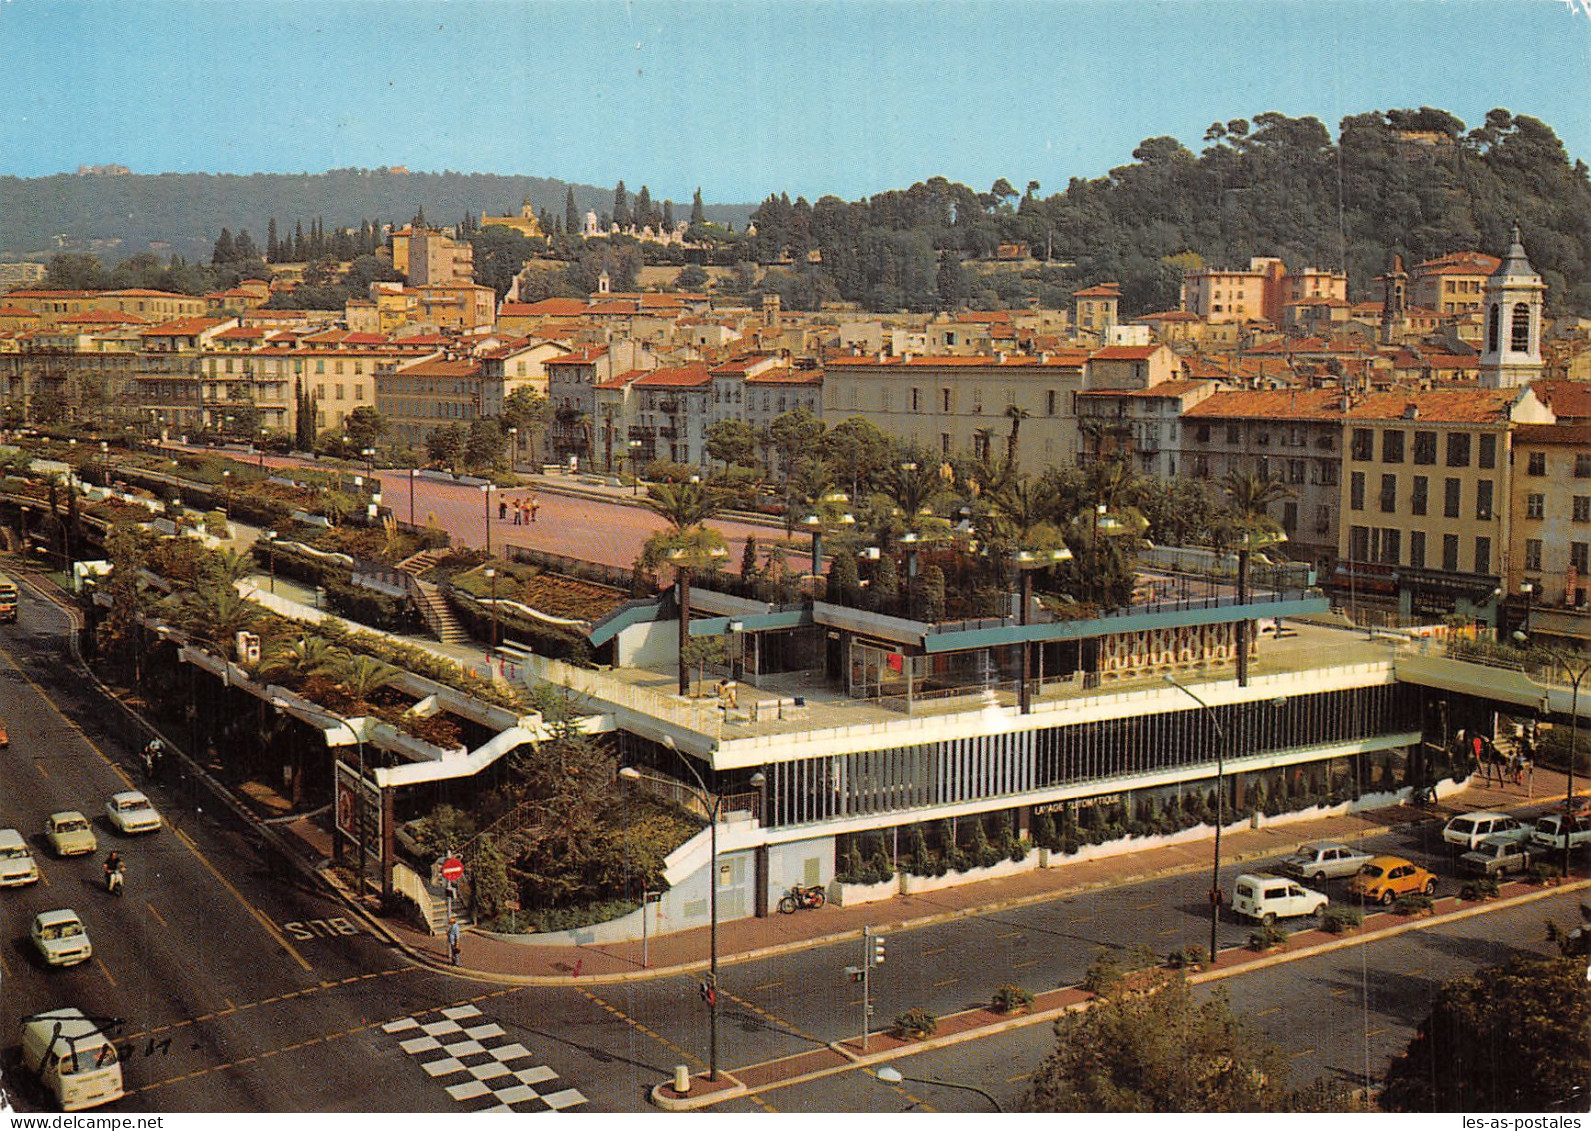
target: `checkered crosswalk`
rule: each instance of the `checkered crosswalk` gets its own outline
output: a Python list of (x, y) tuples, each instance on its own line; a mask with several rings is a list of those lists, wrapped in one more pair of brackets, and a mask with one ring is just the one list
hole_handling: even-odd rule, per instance
[(519, 1112), (563, 1111), (587, 1102), (584, 1094), (573, 1088), (559, 1088), (557, 1072), (536, 1062), (537, 1057), (521, 1043), (508, 1041), (506, 1032), (474, 1006), (463, 1005), (400, 1018), (382, 1026), (383, 1031), (399, 1038), (400, 1048), (417, 1059), (422, 1069), (444, 1086), (447, 1093), (468, 1111)]

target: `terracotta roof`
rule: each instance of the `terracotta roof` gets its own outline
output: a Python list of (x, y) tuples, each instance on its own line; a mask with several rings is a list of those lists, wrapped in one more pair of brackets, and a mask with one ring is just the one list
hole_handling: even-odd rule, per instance
[(1083, 390), (1078, 392), (1078, 397), (1117, 397), (1128, 396), (1138, 398), (1175, 398), (1199, 389), (1208, 384), (1208, 380), (1196, 379), (1181, 379), (1164, 381), (1144, 389), (1118, 390)]
[(404, 368), (400, 372), (405, 376), (442, 377), (476, 377), (481, 373), (481, 366), (479, 361), (471, 359), (429, 359)]
[(215, 336), (215, 340), (219, 341), (228, 340), (244, 340), (263, 339), (268, 331), (262, 327), (246, 327), (240, 326), (226, 330)]
[(585, 300), (569, 298), (548, 298), (534, 303), (526, 304), (504, 304), (515, 308), (511, 312), (506, 310), (504, 312), (520, 316), (577, 316), (586, 313), (588, 305)]
[(769, 385), (791, 385), (822, 384), (823, 375), (820, 370), (810, 369), (798, 369), (788, 366), (781, 366), (759, 373), (746, 376), (746, 385), (771, 384)]
[(611, 315), (622, 315), (627, 316), (637, 313), (637, 307), (635, 303), (626, 301), (608, 301), (590, 306), (583, 313), (596, 316)]
[(1405, 412), (1412, 405), (1418, 410), (1417, 421), (1452, 423), (1496, 423), (1507, 419), (1510, 408), (1520, 395), (1520, 389), (1490, 389), (1466, 388), (1428, 391), (1393, 391), (1374, 393), (1358, 399), (1343, 415), (1352, 420), (1392, 420), (1405, 418)]
[(190, 318), (163, 323), (142, 332), (144, 336), (196, 336), (221, 324), (226, 319), (202, 318)]
[(147, 324), (148, 320), (140, 316), (112, 310), (94, 309), (66, 316), (57, 320), (59, 324), (75, 324), (79, 323), (92, 324)]
[(1558, 418), (1591, 419), (1591, 383), (1585, 382), (1553, 379), (1534, 381), (1531, 387), (1540, 399), (1549, 406)]
[(32, 318), (36, 319), (41, 317), (38, 313), (24, 308), (13, 306), (0, 306), (0, 317), (16, 318), (19, 317)]
[(1516, 446), (1520, 444), (1571, 445), (1584, 448), (1591, 447), (1591, 424), (1560, 423), (1556, 424), (1526, 424), (1518, 426), (1514, 432), (1514, 441)]
[(1121, 360), (1146, 360), (1165, 347), (1157, 344), (1152, 346), (1112, 346), (1103, 348), (1090, 354), (1090, 360), (1116, 361)]
[(714, 375), (729, 375), (744, 372), (771, 359), (774, 355), (766, 354), (753, 354), (739, 356), (713, 366)]
[(651, 371), (641, 369), (631, 369), (617, 375), (595, 383), (593, 387), (600, 389), (622, 389), (633, 383)]
[(652, 371), (636, 381), (637, 387), (696, 387), (711, 384), (711, 374), (706, 366), (698, 363), (678, 367), (662, 368)]
[(598, 346), (584, 348), (547, 360), (544, 365), (586, 364), (590, 364), (604, 356), (607, 352), (606, 347)]
[(1183, 413), (1184, 418), (1197, 419), (1336, 420), (1341, 418), (1343, 394), (1333, 390), (1239, 390), (1217, 392)]
[(1139, 315), (1132, 321), (1145, 322), (1202, 322), (1200, 318), (1196, 313), (1185, 311), (1168, 311)]
[(831, 367), (870, 366), (897, 366), (902, 365), (932, 367), (1039, 367), (1068, 367), (1081, 365), (1088, 355), (1086, 351), (1068, 351), (1049, 355), (1047, 360), (1041, 360), (1038, 356), (1025, 354), (1008, 354), (1004, 360), (988, 355), (917, 355), (885, 357), (881, 360), (872, 355), (841, 355), (829, 359), (826, 364)]
[(1085, 289), (1074, 292), (1073, 298), (1089, 298), (1093, 297), (1108, 298), (1120, 298), (1120, 284), (1111, 282), (1099, 284)]
[(193, 301), (194, 296), (148, 289), (131, 288), (126, 289), (103, 292), (104, 296), (129, 297), (148, 297), (181, 299)]

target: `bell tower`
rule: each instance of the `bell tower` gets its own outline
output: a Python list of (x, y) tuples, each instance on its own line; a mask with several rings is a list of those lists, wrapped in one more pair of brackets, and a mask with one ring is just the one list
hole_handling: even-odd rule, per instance
[(1546, 285), (1530, 262), (1522, 245), (1519, 226), (1515, 221), (1509, 253), (1486, 283), (1484, 301), (1484, 347), (1480, 358), (1479, 385), (1484, 388), (1506, 388), (1527, 385), (1542, 376), (1541, 331)]

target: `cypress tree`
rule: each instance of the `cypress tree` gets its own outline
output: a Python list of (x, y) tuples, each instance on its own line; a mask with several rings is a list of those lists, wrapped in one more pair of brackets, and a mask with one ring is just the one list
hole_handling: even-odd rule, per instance
[(279, 262), (280, 253), (277, 226), (273, 215), (268, 221), (266, 258), (268, 262)]
[(581, 222), (572, 187), (567, 187), (564, 215), (564, 231), (571, 235), (577, 233), (581, 230)]
[(622, 230), (628, 229), (634, 221), (630, 206), (628, 193), (622, 178), (615, 187), (612, 214), (612, 221)]
[(700, 187), (698, 186), (694, 193), (690, 218), (690, 224), (694, 226), (705, 222), (705, 216)]
[(672, 200), (665, 199), (662, 212), (662, 224), (665, 230), (672, 231), (675, 225), (673, 206)]

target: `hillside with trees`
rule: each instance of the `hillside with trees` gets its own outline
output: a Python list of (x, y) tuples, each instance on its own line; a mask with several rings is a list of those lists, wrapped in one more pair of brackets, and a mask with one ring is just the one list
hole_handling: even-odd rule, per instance
[[(258, 240), (273, 217), (288, 225), (300, 217), (307, 227), (312, 218), (331, 232), (369, 220), (403, 223), (422, 208), (440, 223), (453, 223), (468, 212), (515, 213), (527, 197), (540, 214), (562, 221), (571, 202), (576, 213), (612, 214), (614, 190), (538, 177), (454, 172), (416, 173), (350, 168), (321, 173), (229, 175), (174, 173), (114, 176), (63, 174), (40, 178), (0, 177), (0, 256), (44, 258), (57, 249), (56, 236), (67, 236), (66, 250), (91, 250), (107, 263), (151, 251), (197, 260), (207, 258), (222, 229), (251, 231)], [(743, 227), (749, 208), (742, 204), (706, 205), (708, 219)]]
[[(1494, 108), (1474, 130), (1446, 111), (1423, 108), (1359, 114), (1343, 119), (1337, 140), (1319, 120), (1270, 112), (1210, 125), (1197, 156), (1175, 137), (1148, 138), (1132, 151), (1133, 161), (1095, 179), (1074, 178), (1064, 191), (1045, 197), (1034, 180), (1021, 193), (1003, 177), (984, 193), (939, 177), (853, 203), (825, 195), (814, 204), (772, 195), (754, 212), (755, 236), (746, 241), (745, 257), (765, 263), (788, 262), (763, 283), (803, 310), (836, 297), (877, 310), (952, 308), (959, 305), (1011, 305), (1036, 296), (1045, 306), (1063, 304), (1074, 289), (1103, 281), (1121, 282), (1125, 313), (1175, 308), (1184, 267), (1245, 264), (1252, 255), (1279, 255), (1291, 265), (1347, 269), (1351, 299), (1364, 296), (1395, 250), (1411, 262), (1459, 250), (1504, 251), (1511, 223), (1518, 218), (1534, 265), (1543, 273), (1554, 313), (1591, 313), (1591, 193), (1585, 162), (1571, 159), (1550, 127), (1533, 118)], [(967, 262), (991, 257), (1001, 243), (1023, 242), (1040, 265), (989, 273), (970, 271)], [(808, 263), (812, 249), (821, 253), (821, 265)]]

